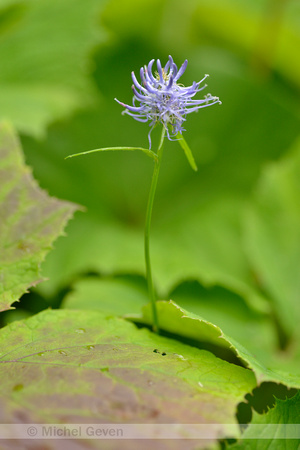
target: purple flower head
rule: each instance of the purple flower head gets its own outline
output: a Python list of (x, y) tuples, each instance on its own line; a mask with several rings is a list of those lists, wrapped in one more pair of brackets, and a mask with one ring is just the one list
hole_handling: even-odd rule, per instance
[(209, 76), (207, 74), (200, 82), (194, 82), (189, 88), (177, 83), (187, 67), (188, 60), (183, 63), (179, 70), (170, 55), (170, 57), (164, 68), (162, 68), (160, 60), (157, 60), (157, 71), (154, 75), (152, 70), (154, 59), (150, 61), (148, 65), (141, 68), (140, 73), (141, 83), (138, 82), (133, 71), (132, 78), (133, 82), (132, 89), (134, 94), (133, 99), (133, 106), (125, 104), (116, 99), (115, 100), (125, 108), (123, 112), (131, 116), (136, 120), (142, 122), (146, 122), (150, 121), (149, 143), (151, 149), (151, 132), (157, 123), (162, 123), (166, 130), (169, 140), (173, 140), (180, 133), (185, 130), (182, 123), (186, 120), (186, 115), (199, 109), (217, 103), (221, 103), (218, 97), (214, 97), (208, 94), (203, 99), (197, 100), (193, 98), (198, 92), (204, 89), (207, 85), (200, 86), (204, 80)]

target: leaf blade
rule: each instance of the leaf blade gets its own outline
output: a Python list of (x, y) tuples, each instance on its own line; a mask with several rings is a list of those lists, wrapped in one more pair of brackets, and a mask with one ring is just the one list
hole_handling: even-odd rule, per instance
[[(24, 321), (16, 322), (0, 330), (0, 367), (2, 395), (1, 402), (7, 417), (12, 420), (17, 409), (23, 409), (26, 416), (37, 420), (29, 423), (37, 423), (41, 421), (60, 423), (63, 416), (63, 423), (74, 423), (75, 415), (80, 421), (83, 417), (100, 421), (104, 419), (119, 423), (159, 423), (162, 419), (172, 423), (219, 423), (222, 436), (227, 434), (227, 424), (234, 424), (234, 436), (240, 436), (235, 416), (236, 404), (241, 401), (246, 393), (255, 387), (255, 379), (251, 371), (228, 363), (217, 358), (213, 354), (155, 334), (146, 329), (137, 329), (132, 323), (95, 311), (47, 310)], [(212, 436), (216, 440), (221, 436)]]
[(89, 154), (98, 152), (109, 151), (137, 151), (135, 150), (141, 151), (156, 161), (158, 160), (157, 155), (152, 151), (151, 150), (139, 147), (106, 147), (104, 148), (100, 148), (87, 151), (74, 154), (70, 155), (69, 155), (64, 159), (67, 159), (75, 157)]
[(0, 266), (1, 272), (0, 295), (0, 311), (11, 309), (11, 305), (23, 295), (31, 285), (33, 286), (43, 280), (40, 271), (40, 265), (51, 247), (52, 243), (62, 232), (65, 224), (79, 207), (69, 202), (61, 201), (51, 197), (39, 187), (31, 174), (30, 168), (25, 165), (21, 148), (12, 128), (8, 123), (1, 123), (0, 128), (0, 176), (1, 180), (0, 191)]
[[(102, 8), (96, 0), (91, 0), (85, 5), (76, 0), (76, 8), (73, 1), (46, 0), (42, 2), (26, 2), (26, 6), (17, 2), (10, 2), (15, 4), (15, 12), (19, 18), (6, 36), (5, 45), (0, 47), (0, 59), (4, 62), (1, 69), (0, 90), (0, 105), (1, 117), (10, 120), (18, 130), (39, 138), (45, 137), (47, 127), (51, 122), (68, 117), (76, 110), (85, 106), (93, 105), (97, 96), (97, 92), (86, 73), (86, 68), (88, 64), (88, 52), (96, 45), (104, 34), (104, 30), (95, 24), (93, 18), (93, 11), (101, 12)], [(53, 27), (57, 27), (55, 39), (48, 39), (52, 32)], [(4, 27), (9, 24), (9, 16), (3, 16)], [(22, 56), (22, 50), (26, 46), (26, 60)], [(39, 23), (44, 23), (42, 29)]]
[(191, 150), (181, 133), (178, 133), (176, 137), (177, 137), (179, 143), (182, 148), (191, 167), (194, 171), (198, 171), (198, 168), (195, 161)]
[(274, 407), (265, 414), (259, 414), (253, 411), (253, 418), (251, 422), (244, 432), (240, 440), (235, 445), (228, 447), (233, 450), (242, 450), (246, 448), (250, 450), (260, 450), (276, 448), (295, 450), (299, 449), (299, 416), (300, 396), (299, 391), (294, 397), (283, 400), (277, 399)]
[[(270, 364), (266, 365), (264, 361), (256, 357), (246, 348), (234, 339), (223, 332), (221, 328), (199, 316), (189, 312), (180, 307), (171, 300), (169, 301), (157, 301), (157, 307), (160, 329), (187, 338), (200, 342), (205, 342), (222, 347), (233, 350), (238, 358), (243, 362), (245, 366), (252, 370), (256, 376), (259, 383), (266, 381), (270, 381), (279, 382), (289, 387), (300, 389), (300, 372), (289, 373), (282, 370), (275, 366), (271, 368)], [(152, 315), (150, 306), (148, 303), (142, 310), (142, 314), (138, 316), (132, 316), (132, 319), (143, 323), (152, 324)]]

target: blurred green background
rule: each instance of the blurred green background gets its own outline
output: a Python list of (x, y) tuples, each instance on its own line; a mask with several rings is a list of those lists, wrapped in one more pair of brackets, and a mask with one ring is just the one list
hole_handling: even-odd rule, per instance
[[(24, 297), (20, 306), (32, 313), (51, 305), (57, 308), (67, 292), (74, 288), (77, 298), (69, 298), (70, 306), (88, 289), (90, 301), (110, 310), (114, 296), (126, 298), (117, 311), (133, 313), (146, 301), (143, 253), (143, 230), (147, 198), (153, 166), (150, 160), (137, 152), (95, 154), (65, 161), (67, 155), (100, 147), (117, 146), (148, 146), (148, 126), (121, 114), (122, 109), (113, 98), (131, 103), (131, 73), (154, 58), (165, 64), (170, 53), (179, 67), (187, 57), (189, 65), (181, 81), (187, 86), (209, 74), (207, 93), (220, 97), (222, 105), (205, 109), (187, 117), (185, 137), (191, 148), (199, 169), (195, 174), (190, 168), (178, 143), (166, 141), (153, 218), (151, 243), (154, 279), (159, 298), (178, 301), (235, 334), (245, 334), (244, 321), (262, 319), (268, 335), (268, 345), (285, 348), (300, 316), (298, 303), (299, 295), (299, 206), (294, 197), (284, 196), (290, 179), (298, 190), (299, 159), (292, 156), (299, 153), (300, 21), (300, 5), (298, 0), (84, 0), (5, 1), (0, 0), (0, 113), (2, 118), (9, 119), (19, 131), (26, 159), (40, 185), (54, 196), (86, 206), (86, 213), (78, 212), (66, 229), (67, 237), (59, 238), (43, 266), (43, 274), (50, 279)], [(88, 300), (80, 299), (81, 307), (91, 307)], [(159, 135), (154, 132), (153, 149)], [(291, 241), (287, 245), (283, 237), (288, 235)]]

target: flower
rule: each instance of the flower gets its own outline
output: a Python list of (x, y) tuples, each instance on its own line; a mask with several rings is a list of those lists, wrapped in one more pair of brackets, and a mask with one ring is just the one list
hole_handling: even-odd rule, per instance
[[(207, 85), (201, 86), (202, 82), (209, 76), (207, 74), (200, 82), (194, 82), (189, 88), (177, 83), (179, 79), (186, 69), (188, 62), (186, 59), (179, 70), (170, 55), (164, 68), (162, 68), (160, 60), (157, 60), (157, 72), (153, 75), (152, 68), (155, 60), (153, 58), (146, 67), (146, 65), (140, 69), (141, 85), (137, 80), (134, 72), (131, 73), (133, 82), (132, 89), (134, 94), (133, 99), (133, 106), (125, 104), (116, 99), (115, 100), (126, 109), (122, 112), (131, 116), (136, 120), (142, 122), (146, 122), (150, 121), (149, 142), (151, 149), (151, 132), (158, 123), (162, 123), (166, 130), (169, 140), (173, 140), (172, 137), (176, 139), (179, 133), (181, 134), (185, 130), (182, 125), (186, 119), (186, 115), (205, 107), (210, 106), (216, 103), (221, 103), (218, 97), (214, 97), (209, 93), (201, 100), (192, 99), (196, 94), (204, 89)], [(138, 107), (135, 103), (139, 103)]]

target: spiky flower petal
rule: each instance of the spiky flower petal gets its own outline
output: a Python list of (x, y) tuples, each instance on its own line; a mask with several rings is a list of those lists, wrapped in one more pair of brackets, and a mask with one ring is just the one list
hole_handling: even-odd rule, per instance
[(182, 76), (187, 66), (188, 62), (186, 59), (178, 71), (178, 69), (171, 56), (170, 57), (164, 68), (162, 68), (160, 60), (157, 60), (157, 73), (153, 74), (153, 65), (155, 60), (153, 58), (146, 67), (146, 65), (140, 69), (140, 73), (141, 83), (138, 82), (134, 72), (131, 73), (133, 82), (132, 89), (134, 94), (133, 99), (133, 106), (125, 104), (116, 99), (114, 99), (126, 109), (122, 112), (131, 116), (136, 120), (142, 122), (146, 122), (150, 121), (149, 143), (151, 149), (151, 131), (157, 123), (162, 123), (166, 130), (168, 138), (171, 140), (184, 131), (183, 122), (185, 122), (187, 114), (197, 111), (201, 108), (210, 106), (216, 103), (221, 103), (218, 97), (207, 94), (203, 99), (197, 100), (193, 98), (196, 94), (206, 88), (206, 84), (202, 85), (203, 81), (209, 76), (207, 75), (198, 82), (193, 82), (192, 86), (186, 87), (178, 83), (179, 78)]

